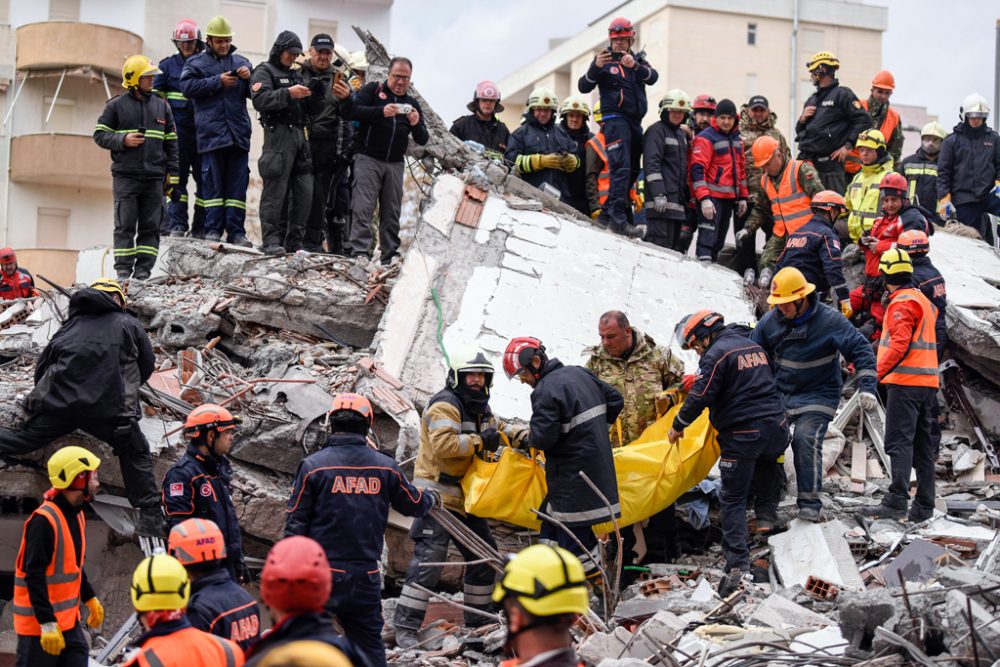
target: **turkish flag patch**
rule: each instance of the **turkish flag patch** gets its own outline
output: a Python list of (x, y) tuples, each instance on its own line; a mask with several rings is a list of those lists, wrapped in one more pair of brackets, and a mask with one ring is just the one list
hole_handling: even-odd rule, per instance
[(169, 493), (170, 497), (182, 496), (184, 492), (184, 487), (183, 483), (171, 483), (169, 489)]
[(213, 495), (212, 487), (209, 482), (204, 482), (200, 488), (200, 492), (201, 496), (208, 497)]
[(252, 87), (252, 92), (256, 92), (260, 90), (262, 86), (262, 82), (256, 82), (252, 84), (251, 89)]

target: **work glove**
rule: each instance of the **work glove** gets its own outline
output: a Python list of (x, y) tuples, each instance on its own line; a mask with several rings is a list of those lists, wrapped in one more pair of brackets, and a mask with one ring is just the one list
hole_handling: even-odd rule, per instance
[(714, 203), (709, 197), (701, 201), (700, 206), (702, 216), (707, 220), (715, 220), (716, 210)]
[(748, 205), (747, 200), (741, 199), (737, 201), (736, 210), (738, 218), (744, 216), (746, 213)]
[(438, 508), (443, 507), (443, 502), (440, 494), (437, 490), (429, 488), (424, 488), (423, 493), (429, 497), (432, 501), (432, 508)]
[(542, 154), (533, 154), (531, 155), (519, 155), (516, 159), (515, 164), (520, 174), (535, 172), (539, 171), (541, 168)]
[(556, 154), (545, 154), (540, 156), (540, 165), (541, 169), (546, 169), (563, 170), (563, 156)]
[(482, 446), (485, 451), (495, 452), (499, 448), (502, 443), (500, 434), (496, 428), (489, 428), (479, 433), (482, 440)]
[(869, 320), (858, 327), (858, 331), (864, 336), (866, 340), (871, 340), (875, 333), (876, 326), (873, 320)]
[(955, 208), (951, 201), (951, 195), (949, 194), (938, 200), (937, 207), (937, 212), (943, 219), (948, 220), (955, 219)]
[(853, 310), (849, 300), (846, 299), (839, 302), (840, 310), (844, 317), (850, 319), (853, 315)]
[(734, 238), (735, 244), (737, 248), (741, 247), (741, 246), (749, 236), (749, 231), (745, 228), (740, 230), (735, 234)]
[(999, 198), (1000, 198), (1000, 180), (996, 180), (995, 183), (994, 187), (991, 192), (992, 196)]
[(597, 220), (600, 215), (602, 211), (601, 209), (597, 209), (592, 212), (591, 212), (590, 216), (593, 220)]
[(575, 154), (566, 154), (561, 159), (561, 169), (565, 172), (569, 173), (575, 171), (580, 165), (580, 160)]
[(685, 374), (681, 380), (681, 386), (685, 392), (690, 392), (694, 385), (697, 379), (697, 374)]
[(653, 203), (653, 208), (655, 212), (660, 213), (664, 213), (667, 209), (668, 204), (668, 200), (666, 196), (662, 194), (655, 196)]
[(859, 392), (859, 401), (862, 409), (868, 412), (875, 411), (878, 404), (877, 398), (874, 393), (867, 392)]
[(658, 417), (663, 415), (668, 412), (671, 408), (679, 402), (679, 396), (676, 389), (667, 389), (658, 394), (655, 400), (656, 413)]
[(105, 617), (105, 610), (97, 597), (94, 597), (84, 603), (86, 607), (87, 607), (90, 613), (87, 620), (87, 625), (92, 628), (97, 628), (102, 625)]
[(761, 270), (760, 275), (757, 282), (758, 287), (767, 289), (771, 289), (770, 288), (771, 281), (773, 277), (773, 269), (766, 267)]
[(64, 649), (66, 644), (61, 630), (56, 622), (41, 624), (41, 630), (40, 641), (42, 649), (48, 654), (56, 656), (60, 655)]

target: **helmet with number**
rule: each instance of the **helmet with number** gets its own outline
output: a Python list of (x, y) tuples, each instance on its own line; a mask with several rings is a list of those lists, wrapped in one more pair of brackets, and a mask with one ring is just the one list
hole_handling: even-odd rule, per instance
[(829, 190), (824, 190), (817, 193), (812, 199), (810, 205), (813, 210), (832, 211), (842, 210), (846, 208), (846, 203), (844, 197), (835, 191)]
[(775, 138), (769, 135), (760, 135), (753, 143), (751, 147), (751, 152), (755, 167), (762, 168), (774, 155), (779, 149), (779, 143)]
[(124, 304), (126, 299), (125, 294), (120, 284), (114, 278), (106, 277), (102, 277), (93, 282), (88, 286), (92, 289), (120, 296)]
[(689, 97), (683, 90), (675, 88), (667, 91), (664, 95), (659, 104), (659, 110), (661, 114), (664, 110), (690, 112), (692, 108), (691, 101)]
[(187, 571), (177, 559), (167, 554), (159, 553), (143, 559), (135, 569), (132, 577), (131, 594), (133, 605), (137, 612), (144, 612), (186, 609), (190, 594), (190, 583)]
[(234, 415), (224, 407), (210, 403), (206, 403), (192, 410), (186, 418), (184, 426), (184, 435), (190, 438), (204, 436), (208, 431), (213, 430), (220, 432), (235, 429), (243, 420), (239, 417)]
[(884, 136), (879, 130), (873, 129), (862, 131), (857, 140), (856, 147), (866, 147), (875, 150), (885, 150), (886, 146), (886, 141)]
[(896, 172), (890, 172), (883, 177), (880, 183), (879, 188), (882, 196), (893, 195), (906, 199), (908, 186), (906, 178), (902, 175)]
[(922, 127), (920, 135), (922, 138), (928, 136), (936, 137), (942, 139), (942, 140), (946, 138), (948, 133), (942, 125), (936, 121), (929, 122)]
[(326, 642), (313, 639), (301, 639), (278, 645), (262, 653), (259, 663), (254, 662), (259, 667), (352, 667), (352, 663), (341, 650)]
[(635, 38), (635, 30), (632, 22), (628, 19), (624, 17), (616, 17), (611, 22), (608, 29), (609, 37), (613, 38), (626, 37)]
[(895, 87), (894, 75), (887, 70), (882, 70), (875, 75), (871, 83), (872, 87), (893, 91)]
[(122, 69), (122, 87), (126, 89), (134, 88), (138, 86), (140, 78), (144, 76), (151, 76), (162, 72), (156, 65), (153, 65), (148, 57), (144, 55), (134, 55), (127, 58)]
[(492, 596), (494, 602), (499, 603), (508, 598), (513, 599), (531, 615), (539, 617), (548, 617), (566, 614), (586, 614), (589, 608), (589, 594), (584, 567), (577, 557), (562, 547), (538, 544), (525, 548), (507, 562), (502, 577), (495, 587)]
[(334, 397), (327, 418), (339, 411), (349, 411), (354, 412), (366, 419), (370, 430), (374, 424), (374, 412), (370, 401), (365, 397), (356, 393), (342, 393)]
[(464, 372), (483, 372), (486, 376), (486, 388), (491, 387), (495, 370), (493, 365), (481, 350), (473, 346), (468, 346), (460, 349), (454, 354), (449, 356), (449, 367), (447, 379), (447, 385), (451, 388), (457, 388), (459, 384), (459, 375)]
[(785, 267), (777, 272), (772, 279), (770, 287), (770, 293), (767, 299), (768, 304), (774, 305), (792, 302), (804, 298), (815, 291), (816, 286), (808, 281), (799, 269), (792, 267)]
[(168, 553), (185, 566), (223, 560), (227, 557), (226, 545), (222, 532), (216, 523), (208, 519), (190, 518), (174, 526), (170, 531), (168, 539)]
[(592, 120), (597, 123), (603, 123), (603, 114), (602, 114), (600, 101), (599, 100), (595, 102), (593, 107)]
[(812, 56), (806, 65), (809, 72), (813, 72), (822, 67), (830, 68), (835, 70), (840, 68), (840, 64), (839, 60), (832, 52), (826, 51), (819, 51)]
[[(47, 463), (48, 476), (54, 489), (73, 489), (82, 490), (86, 488), (88, 474), (96, 471), (101, 463), (100, 459), (87, 449), (77, 446), (66, 446), (55, 452), (49, 459)], [(82, 475), (82, 479), (77, 481)]]
[(693, 110), (701, 110), (714, 111), (716, 109), (717, 103), (716, 99), (712, 95), (706, 94), (700, 94), (695, 97), (692, 107)]
[(558, 110), (558, 101), (554, 93), (548, 88), (540, 87), (533, 90), (530, 94), (527, 101), (527, 108), (529, 111), (535, 109), (551, 109), (554, 111)]
[(562, 104), (559, 110), (560, 117), (564, 117), (568, 112), (575, 111), (582, 113), (588, 119), (591, 114), (591, 110), (586, 98), (578, 94), (569, 96)]
[(691, 349), (694, 343), (708, 337), (725, 326), (724, 317), (716, 311), (704, 309), (687, 316), (678, 323), (675, 334), (683, 349)]
[(200, 42), (202, 39), (202, 33), (196, 22), (188, 18), (180, 20), (176, 25), (172, 34), (172, 41), (175, 43), (185, 41), (196, 41)]
[(911, 274), (913, 273), (912, 263), (908, 253), (897, 246), (886, 251), (882, 254), (879, 263), (879, 272), (884, 275)]
[(232, 25), (224, 16), (218, 15), (210, 19), (206, 27), (205, 34), (209, 37), (232, 38), (233, 34)]
[(989, 115), (990, 109), (988, 103), (984, 97), (977, 93), (972, 93), (963, 99), (962, 105), (960, 108), (960, 118), (963, 120), (970, 118), (985, 118)]
[(545, 353), (545, 347), (539, 339), (532, 337), (516, 337), (510, 341), (504, 353), (503, 360), (503, 368), (508, 379), (514, 378), (519, 372), (530, 364), (533, 357)]
[(921, 254), (925, 254), (929, 252), (929, 237), (923, 230), (906, 230), (899, 235), (896, 242), (896, 247), (906, 252), (910, 255)]
[(285, 612), (321, 612), (330, 595), (332, 584), (330, 567), (325, 551), (315, 540), (304, 536), (291, 536), (278, 541), (268, 553), (261, 575), (261, 595), (264, 603), (273, 608)]

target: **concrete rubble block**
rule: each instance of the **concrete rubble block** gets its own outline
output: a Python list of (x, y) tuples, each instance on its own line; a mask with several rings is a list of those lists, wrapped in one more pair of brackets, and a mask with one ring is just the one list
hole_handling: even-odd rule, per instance
[(958, 656), (967, 656), (962, 663), (968, 665), (975, 664), (971, 658), (974, 654), (973, 640), (970, 634), (970, 625), (976, 628), (976, 648), (981, 660), (991, 661), (1000, 658), (1000, 623), (994, 610), (987, 609), (978, 601), (957, 590), (951, 590), (946, 595), (947, 625), (945, 633), (945, 641), (951, 654)]
[(828, 617), (816, 613), (778, 595), (771, 595), (758, 606), (748, 620), (753, 624), (763, 625), (778, 629), (801, 628), (825, 628), (834, 624)]
[(862, 589), (863, 585), (848, 544), (844, 536), (848, 529), (839, 521), (830, 521), (823, 524), (816, 524), (796, 519), (790, 522), (788, 530), (768, 538), (774, 565), (784, 586), (805, 586), (810, 576), (818, 577), (834, 584), (842, 589)]
[(450, 235), (456, 212), (464, 196), (465, 184), (462, 180), (454, 176), (446, 174), (436, 178), (429, 205), (423, 211), (423, 221), (430, 225), (446, 237)]
[(690, 599), (690, 593), (686, 591), (671, 591), (654, 598), (637, 597), (625, 600), (619, 603), (614, 611), (614, 618), (619, 621), (640, 621), (653, 616), (659, 612), (666, 611), (675, 614), (683, 614), (687, 612), (708, 612), (718, 604), (717, 598), (712, 598), (705, 600), (698, 600)]
[(862, 592), (844, 591), (839, 598), (839, 625), (841, 634), (849, 642), (849, 647), (845, 653), (854, 657), (871, 655), (876, 628), (881, 627), (894, 630), (901, 616), (898, 602), (887, 589), (873, 589)]
[(882, 575), (887, 587), (892, 588), (897, 588), (901, 586), (900, 579), (906, 582), (926, 582), (936, 577), (937, 569), (937, 559), (946, 554), (947, 550), (940, 545), (921, 539), (913, 539), (889, 564)]
[[(291, 475), (295, 472), (301, 459), (306, 455), (306, 449), (296, 435), (299, 424), (295, 422), (291, 423), (278, 423), (268, 420), (248, 420), (244, 422), (244, 428), (235, 442), (230, 454), (231, 458), (250, 464), (259, 465), (271, 470)], [(309, 443), (309, 451), (315, 451), (320, 443), (318, 433), (313, 433), (314, 438)]]
[(645, 660), (634, 658), (606, 658), (597, 663), (597, 667), (648, 667), (649, 663)]
[(596, 664), (606, 657), (620, 656), (624, 653), (625, 649), (632, 637), (631, 633), (623, 627), (618, 627), (609, 633), (597, 632), (589, 636), (581, 643), (577, 649), (578, 656), (583, 660), (591, 664)]

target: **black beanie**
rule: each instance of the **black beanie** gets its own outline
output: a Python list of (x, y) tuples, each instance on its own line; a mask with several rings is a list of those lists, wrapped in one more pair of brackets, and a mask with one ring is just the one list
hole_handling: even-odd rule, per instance
[(737, 115), (737, 111), (734, 102), (728, 99), (722, 99), (718, 103), (714, 112), (714, 116), (727, 115), (731, 116), (735, 118)]

